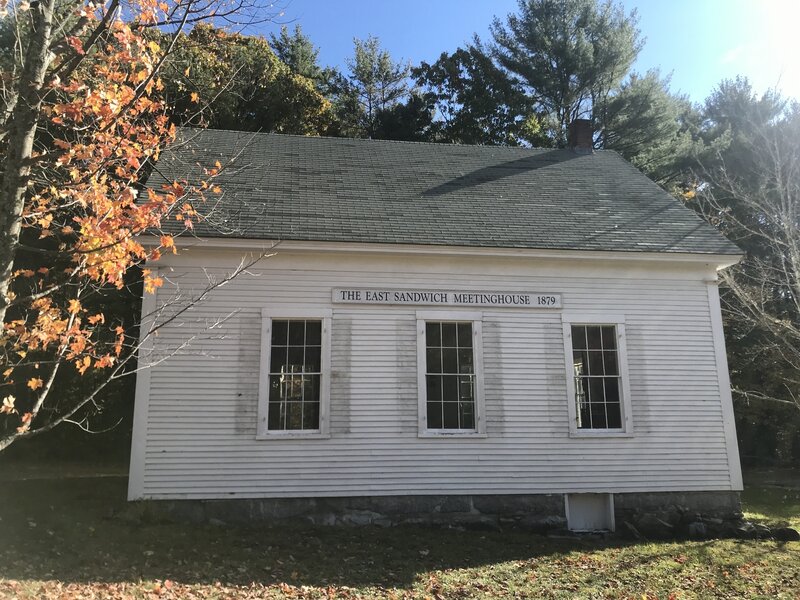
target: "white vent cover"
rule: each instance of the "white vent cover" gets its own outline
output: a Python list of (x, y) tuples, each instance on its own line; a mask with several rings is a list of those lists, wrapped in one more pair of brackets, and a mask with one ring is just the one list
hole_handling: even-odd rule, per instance
[(578, 493), (565, 495), (567, 521), (569, 530), (579, 532), (602, 531), (615, 531), (613, 495), (608, 493)]

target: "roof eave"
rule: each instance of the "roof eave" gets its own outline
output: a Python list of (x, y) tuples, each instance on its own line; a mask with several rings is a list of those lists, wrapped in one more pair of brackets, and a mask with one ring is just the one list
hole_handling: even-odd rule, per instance
[[(223, 250), (241, 250), (249, 252), (260, 252), (281, 250), (296, 252), (327, 252), (450, 256), (489, 256), (527, 258), (644, 261), (712, 264), (719, 270), (735, 265), (742, 260), (744, 253), (708, 253), (660, 251), (616, 251), (598, 250), (463, 246), (375, 243), (349, 242), (336, 242), (203, 237), (182, 235), (175, 238), (175, 243), (178, 250), (196, 247)], [(144, 235), (140, 240), (144, 246), (158, 246), (158, 237)]]

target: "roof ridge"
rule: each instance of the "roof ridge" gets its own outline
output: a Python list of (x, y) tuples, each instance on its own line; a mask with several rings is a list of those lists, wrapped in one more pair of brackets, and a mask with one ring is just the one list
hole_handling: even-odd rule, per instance
[[(221, 128), (205, 128), (189, 126), (180, 126), (179, 130), (205, 131), (231, 133), (255, 136), (269, 136), (342, 141), (351, 141), (363, 143), (405, 144), (412, 145), (454, 147), (474, 148), (519, 151), (570, 151), (566, 148), (558, 148), (538, 147), (474, 144), (447, 142), (418, 141), (406, 140), (393, 140), (322, 135), (309, 135), (262, 131), (249, 131)], [(595, 153), (610, 153), (619, 154), (612, 150), (596, 149)]]

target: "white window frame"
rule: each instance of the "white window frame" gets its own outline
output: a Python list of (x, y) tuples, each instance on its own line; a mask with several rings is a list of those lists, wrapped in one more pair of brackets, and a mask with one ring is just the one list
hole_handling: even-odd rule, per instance
[[(486, 438), (484, 402), (484, 382), (482, 328), (483, 313), (472, 311), (433, 311), (416, 311), (417, 327), (418, 392), (418, 438), (458, 438), (463, 437)], [(475, 412), (475, 429), (467, 430), (443, 429), (436, 429), (432, 430), (427, 428), (427, 397), (426, 374), (427, 370), (426, 357), (427, 344), (426, 339), (426, 325), (427, 321), (446, 322), (471, 322), (473, 339), (473, 358), (475, 382), (474, 392)]]
[[(562, 321), (569, 423), (569, 436), (578, 438), (629, 437), (634, 436), (631, 403), (631, 396), (629, 380), (628, 357), (626, 343), (625, 320), (624, 315), (603, 313), (562, 313)], [(575, 381), (571, 329), (572, 325), (612, 325), (616, 326), (617, 342), (617, 356), (619, 365), (621, 402), (620, 406), (622, 427), (617, 429), (578, 429), (577, 424), (577, 415)]]
[[(258, 400), (258, 420), (256, 438), (262, 440), (295, 439), (326, 439), (330, 437), (329, 419), (330, 409), (331, 338), (332, 311), (328, 309), (303, 309), (271, 307), (262, 309), (261, 346)], [(269, 391), (269, 379), (272, 327), (272, 319), (278, 320), (293, 319), (321, 320), (321, 357), (319, 430), (268, 430)]]

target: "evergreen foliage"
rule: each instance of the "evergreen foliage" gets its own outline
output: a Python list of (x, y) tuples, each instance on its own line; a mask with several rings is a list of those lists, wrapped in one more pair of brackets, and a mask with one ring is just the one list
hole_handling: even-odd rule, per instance
[(227, 32), (208, 24), (201, 24), (179, 38), (174, 51), (164, 66), (164, 96), (171, 109), (173, 120), (180, 123), (201, 124), (216, 128), (226, 129), (319, 135), (326, 133), (333, 123), (332, 105), (320, 92), (312, 80), (293, 71), (279, 59), (264, 38)]
[(595, 108), (596, 120), (603, 124), (598, 133), (598, 142), (603, 148), (615, 150), (656, 181), (668, 188), (673, 184), (681, 182), (688, 166), (707, 149), (697, 134), (699, 114), (686, 97), (675, 95), (669, 92), (669, 78), (663, 78), (657, 70), (652, 70), (643, 75), (633, 73), (622, 83), (614, 94), (609, 96)]
[(376, 137), (379, 125), (379, 115), (395, 108), (409, 93), (409, 83), (410, 65), (395, 61), (386, 50), (382, 48), (377, 37), (369, 36), (366, 40), (354, 39), (354, 56), (346, 61), (349, 71), (346, 75), (339, 75), (332, 87), (334, 92), (336, 111), (340, 121), (342, 134), (357, 137)]
[(505, 72), (496, 66), (477, 39), (474, 44), (457, 50), (451, 54), (443, 53), (435, 63), (430, 64), (423, 62), (414, 71), (416, 82), (426, 90), (426, 96), (436, 109), (438, 118), (433, 125), (432, 139), (436, 141), (467, 144), (500, 145), (519, 145), (526, 142), (535, 145), (547, 144), (540, 136), (539, 120), (534, 111), (534, 105), (524, 93), (521, 86), (510, 79)]
[(553, 144), (560, 147), (566, 144), (568, 124), (576, 118), (593, 118), (596, 105), (605, 101), (618, 90), (623, 79), (628, 73), (642, 46), (635, 12), (626, 15), (622, 7), (608, 0), (601, 4), (593, 0), (519, 0), (518, 14), (509, 14), (504, 22), (496, 18), (491, 27), (493, 40), (491, 55), (523, 88), (525, 92), (547, 116), (547, 134)]
[(318, 64), (319, 49), (315, 47), (309, 38), (303, 34), (300, 25), (296, 25), (291, 35), (286, 25), (281, 28), (279, 35), (271, 34), (270, 39), (270, 46), (280, 60), (293, 72), (314, 81), (321, 80), (324, 71)]

